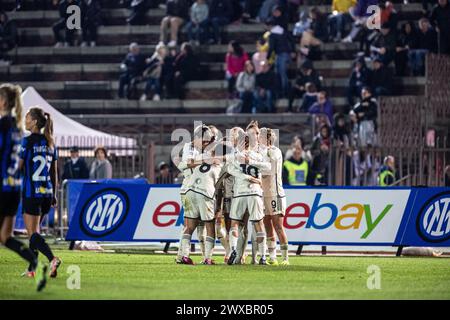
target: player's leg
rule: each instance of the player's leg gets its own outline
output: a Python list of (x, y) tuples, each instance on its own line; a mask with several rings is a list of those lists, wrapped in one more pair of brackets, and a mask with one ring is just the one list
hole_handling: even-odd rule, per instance
[(200, 215), (197, 201), (194, 193), (188, 193), (183, 198), (184, 202), (184, 206), (185, 222), (182, 233), (180, 241), (181, 253), (182, 259), (177, 263), (186, 264), (193, 264), (193, 261), (189, 258), (190, 252), (192, 235), (199, 223)]
[(237, 246), (239, 234), (239, 229), (240, 221), (236, 220), (232, 220), (229, 235), (231, 253), (227, 263), (230, 265), (235, 263), (235, 262), (237, 255)]
[[(176, 260), (175, 258), (176, 263), (181, 263), (181, 260), (183, 256), (182, 253), (181, 239), (180, 242), (177, 253)], [(183, 228), (181, 229), (181, 233), (179, 238), (182, 239), (182, 237), (184, 233), (184, 227), (187, 223), (187, 219), (185, 217), (183, 220)]]
[(256, 233), (256, 240), (258, 247), (258, 252), (260, 256), (259, 264), (263, 265), (267, 264), (266, 259), (266, 252), (267, 248), (266, 241), (266, 232), (264, 226), (264, 224), (262, 220), (258, 221), (253, 221), (253, 225), (255, 229)]
[(229, 233), (231, 226), (230, 212), (231, 208), (231, 199), (229, 198), (225, 198), (224, 201), (223, 210), (222, 214), (225, 221), (225, 226), (227, 234)]
[(277, 205), (275, 213), (272, 217), (272, 222), (278, 237), (280, 244), (280, 248), (282, 259), (281, 265), (289, 265), (288, 248), (288, 240), (287, 235), (285, 231), (284, 224), (284, 218), (286, 207), (286, 197), (280, 198), (279, 196), (276, 200)]
[(214, 208), (215, 204), (214, 201), (198, 195), (198, 197), (203, 197), (203, 204), (200, 208), (200, 217), (203, 222), (205, 231), (204, 246), (204, 255), (203, 264), (209, 265), (214, 264), (212, 258), (215, 242), (215, 215)]
[(280, 242), (280, 249), (282, 257), (282, 261), (281, 264), (284, 265), (289, 265), (288, 248), (288, 241), (286, 233), (283, 224), (284, 220), (284, 216), (281, 214), (277, 215), (272, 216), (272, 221), (279, 240)]
[(183, 234), (180, 241), (180, 245), (182, 249), (181, 256), (182, 254), (181, 262), (179, 263), (184, 264), (194, 264), (192, 260), (190, 258), (190, 253), (191, 241), (192, 235), (196, 228), (198, 224), (199, 220), (196, 218), (186, 218), (186, 223), (183, 230), (184, 230)]
[(15, 217), (18, 207), (20, 200), (20, 191), (15, 193), (11, 193), (5, 194), (0, 195), (0, 242), (6, 247), (15, 252), (24, 259), (28, 261), (33, 271), (36, 269), (37, 263), (37, 257), (25, 244), (18, 240), (13, 237), (13, 230), (15, 221)]
[(265, 215), (264, 212), (264, 206), (263, 201), (261, 197), (254, 196), (249, 198), (249, 207), (250, 219), (253, 223), (253, 225), (256, 231), (256, 240), (258, 247), (258, 252), (260, 256), (259, 264), (263, 265), (267, 264), (266, 259), (266, 253), (267, 249), (266, 238), (267, 237), (265, 228), (263, 220)]
[(209, 265), (214, 264), (212, 258), (215, 242), (215, 222), (216, 221), (213, 220), (209, 221), (205, 221), (204, 223), (206, 231), (205, 244), (205, 258), (203, 262), (204, 264)]
[(265, 228), (267, 235), (267, 247), (269, 255), (269, 257), (268, 264), (272, 265), (279, 264), (277, 263), (276, 254), (276, 240), (274, 227), (272, 222), (272, 218), (271, 216), (266, 214), (263, 220)]
[(215, 223), (215, 233), (216, 237), (221, 243), (225, 250), (225, 254), (224, 259), (225, 263), (227, 262), (230, 254), (230, 248), (228, 236), (224, 221), (222, 214), (218, 214), (216, 218)]
[(9, 249), (17, 253), (21, 257), (27, 261), (28, 261), (33, 270), (35, 270), (37, 265), (37, 259), (33, 252), (22, 242), (18, 240), (13, 237), (14, 216), (0, 216), (0, 220), (1, 230), (0, 240), (3, 245)]
[(205, 259), (205, 246), (206, 230), (203, 222), (201, 221), (200, 220), (197, 226), (197, 236), (201, 253), (202, 259)]
[(229, 259), (227, 263), (230, 265), (236, 263), (238, 245), (239, 231), (239, 226), (242, 222), (244, 218), (244, 214), (243, 214), (246, 210), (246, 205), (247, 207), (246, 201), (244, 196), (240, 198), (234, 198), (232, 202), (231, 201), (230, 214), (231, 224), (229, 233), (229, 237), (230, 247), (231, 251)]
[(271, 197), (264, 197), (264, 211), (265, 215), (264, 220), (264, 225), (266, 230), (267, 236), (267, 247), (269, 255), (268, 264), (271, 265), (278, 265), (276, 247), (277, 243), (276, 242), (275, 231), (274, 226), (272, 220), (272, 216), (277, 213), (277, 198)]
[(184, 233), (184, 225), (185, 227), (187, 223), (185, 215), (186, 217), (186, 212), (188, 209), (186, 205), (186, 195), (182, 194), (180, 195), (181, 201), (181, 205), (182, 203), (184, 213), (183, 222), (183, 226), (181, 230), (181, 233), (179, 237), (180, 240), (178, 249), (177, 256), (175, 260), (176, 263), (181, 263), (182, 256), (183, 258), (182, 251), (181, 240)]
[[(27, 202), (29, 201), (23, 200), (23, 206), (24, 212), (23, 217), (25, 225), (29, 239), (30, 244), (29, 245), (32, 252), (37, 251), (41, 252), (51, 261), (55, 258), (44, 238), (39, 234), (40, 219), (40, 215), (41, 209), (40, 205), (35, 205), (33, 209), (29, 209), (33, 207), (33, 203)], [(29, 270), (34, 271), (34, 276), (38, 291), (40, 291), (45, 287), (47, 279), (47, 273), (48, 267), (47, 263), (38, 262), (36, 267), (33, 270), (33, 264), (30, 263)], [(35, 253), (36, 261), (38, 256)]]
[(258, 262), (258, 248), (257, 237), (257, 233), (253, 224), (252, 222), (252, 228), (251, 241), (252, 257), (251, 264), (257, 264)]
[(248, 218), (249, 216), (247, 212), (244, 215), (243, 221), (239, 224), (239, 235), (237, 245), (237, 255), (235, 263), (240, 264), (244, 263), (245, 257), (245, 252), (247, 247), (248, 241)]

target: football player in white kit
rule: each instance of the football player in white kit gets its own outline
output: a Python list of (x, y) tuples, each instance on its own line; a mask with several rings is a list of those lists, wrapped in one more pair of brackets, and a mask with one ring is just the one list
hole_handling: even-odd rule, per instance
[[(231, 202), (233, 194), (234, 177), (228, 173), (228, 167), (233, 164), (234, 158), (237, 151), (238, 143), (239, 139), (244, 139), (245, 131), (239, 127), (233, 127), (229, 132), (228, 141), (224, 142), (228, 148), (228, 152), (225, 153), (224, 159), (225, 163), (222, 169), (221, 176), (217, 185), (216, 186), (216, 190), (218, 194), (217, 201), (217, 205), (218, 214), (216, 222), (216, 232), (220, 230), (221, 242), (224, 247), (226, 252), (224, 260), (227, 264), (230, 253), (229, 238), (229, 232), (231, 227), (230, 212)], [(242, 223), (239, 228), (243, 230), (242, 233), (244, 236), (239, 238), (237, 248), (238, 258), (239, 260), (243, 254), (239, 254), (244, 251), (247, 243), (247, 228), (243, 228), (246, 224)], [(222, 227), (222, 219), (225, 223), (225, 231)], [(226, 242), (222, 240), (226, 238)]]
[[(185, 194), (188, 189), (190, 183), (190, 179), (195, 168), (203, 163), (202, 159), (203, 155), (203, 151), (210, 143), (213, 137), (213, 134), (207, 126), (199, 126), (194, 129), (194, 137), (193, 141), (184, 145), (182, 152), (181, 161), (177, 164), (177, 168), (181, 171), (184, 177), (180, 191), (181, 201), (184, 208), (185, 206)], [(183, 263), (182, 259), (183, 255), (181, 243), (180, 244), (176, 260), (177, 263)], [(202, 247), (202, 237), (199, 235), (200, 246), (202, 250), (203, 257), (205, 251)], [(186, 217), (184, 219), (184, 226), (188, 225)], [(183, 228), (180, 238), (184, 235), (184, 230)]]
[[(215, 223), (215, 233), (216, 237), (224, 248), (225, 250), (225, 255), (224, 260), (227, 261), (230, 253), (230, 249), (229, 245), (227, 225), (228, 216), (225, 218), (223, 214), (223, 198), (225, 191), (222, 183), (220, 187), (216, 186)], [(230, 151), (230, 145), (225, 141), (221, 140), (222, 136), (219, 130), (213, 125), (207, 125), (211, 130), (213, 137), (212, 142), (219, 142), (223, 145), (223, 149), (221, 153), (215, 153), (215, 157), (220, 157), (224, 163), (226, 159), (227, 150)], [(215, 148), (214, 143), (211, 143), (206, 149)], [(199, 227), (197, 229), (199, 232)]]
[(276, 257), (276, 244), (275, 231), (280, 242), (280, 247), (282, 255), (282, 260), (281, 265), (289, 265), (288, 254), (288, 239), (283, 225), (286, 206), (286, 199), (282, 181), (282, 176), (283, 158), (281, 150), (273, 144), (277, 138), (274, 131), (269, 128), (261, 128), (259, 139), (260, 144), (266, 148), (263, 149), (266, 157), (271, 162), (271, 170), (268, 172), (262, 172), (262, 186), (264, 198), (264, 208), (265, 214), (264, 223), (267, 234), (267, 244), (269, 255), (268, 264), (273, 265), (278, 265), (278, 261)]
[(229, 235), (230, 240), (231, 252), (228, 262), (229, 265), (234, 264), (237, 256), (237, 244), (239, 236), (239, 224), (244, 220), (244, 216), (247, 211), (249, 215), (249, 219), (253, 224), (256, 231), (256, 237), (260, 259), (259, 264), (263, 265), (267, 264), (266, 259), (266, 234), (263, 222), (264, 214), (263, 194), (261, 186), (261, 171), (270, 171), (270, 163), (265, 161), (263, 157), (258, 151), (258, 142), (259, 130), (257, 122), (252, 121), (247, 128), (247, 134), (244, 139), (244, 144), (243, 151), (238, 153), (233, 162), (233, 165), (229, 166), (228, 172), (234, 176), (233, 198), (230, 211), (231, 227)]
[(184, 200), (184, 205), (186, 224), (181, 241), (182, 253), (182, 263), (189, 264), (193, 264), (191, 259), (189, 258), (191, 242), (191, 237), (199, 222), (199, 220), (203, 222), (206, 230), (204, 259), (201, 263), (209, 265), (213, 264), (212, 257), (215, 240), (215, 186), (219, 178), (221, 170), (223, 164), (221, 159), (215, 158), (215, 153), (222, 153), (223, 144), (217, 144), (216, 149), (211, 152), (205, 153), (203, 163), (195, 168), (190, 178)]

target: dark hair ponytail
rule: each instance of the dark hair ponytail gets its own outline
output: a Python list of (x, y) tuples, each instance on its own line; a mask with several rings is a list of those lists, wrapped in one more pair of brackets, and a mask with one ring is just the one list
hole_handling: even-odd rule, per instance
[(49, 147), (53, 147), (54, 146), (53, 129), (53, 121), (49, 113), (45, 112), (44, 115), (46, 118), (46, 122), (44, 128), (44, 135), (48, 143)]
[(34, 107), (29, 110), (29, 115), (30, 115), (32, 119), (37, 121), (36, 125), (40, 131), (41, 130), (44, 129), (44, 135), (47, 141), (47, 143), (49, 147), (53, 147), (54, 145), (53, 130), (53, 122), (49, 113), (43, 111), (40, 107)]

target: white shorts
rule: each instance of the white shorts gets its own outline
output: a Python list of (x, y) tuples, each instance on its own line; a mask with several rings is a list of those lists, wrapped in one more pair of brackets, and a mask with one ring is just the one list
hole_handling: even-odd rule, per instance
[(273, 197), (264, 197), (264, 209), (265, 215), (271, 215), (269, 216), (276, 215), (285, 215), (286, 207), (286, 197), (281, 197), (275, 196)]
[(230, 214), (230, 219), (240, 221), (244, 220), (244, 215), (248, 212), (250, 221), (261, 221), (264, 217), (264, 207), (262, 197), (258, 196), (245, 196), (233, 198), (231, 203)]
[(199, 219), (202, 221), (211, 221), (215, 219), (214, 206), (215, 208), (215, 201), (204, 196), (196, 192), (188, 191), (182, 199), (182, 203), (184, 208), (184, 217), (191, 219)]

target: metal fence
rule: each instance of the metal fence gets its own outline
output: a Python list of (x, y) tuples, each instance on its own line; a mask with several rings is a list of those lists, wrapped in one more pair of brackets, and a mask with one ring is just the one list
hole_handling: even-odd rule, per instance
[(378, 118), (378, 144), (373, 147), (360, 148), (338, 145), (333, 146), (328, 159), (328, 185), (359, 185), (369, 186), (378, 184), (377, 177), (384, 159), (388, 154), (396, 158), (397, 178), (396, 185), (417, 186), (443, 186), (445, 179), (445, 169), (450, 163), (450, 57), (442, 55), (429, 54), (426, 58), (426, 77), (425, 96), (380, 97), (379, 101)]
[(444, 186), (445, 176), (445, 167), (450, 165), (450, 145), (447, 139), (437, 139), (434, 146), (425, 146), (425, 142), (420, 146), (415, 147), (407, 146), (399, 146), (356, 148), (341, 146), (334, 146), (329, 155), (328, 169), (330, 173), (328, 181), (328, 185), (349, 186), (373, 186), (378, 185), (378, 175), (383, 164), (385, 157), (389, 155), (395, 157), (396, 175), (396, 181), (393, 185), (400, 186)]
[(144, 176), (150, 179), (154, 177), (154, 162), (152, 154), (154, 145), (151, 139), (147, 136), (143, 134), (138, 135), (126, 135), (119, 137), (115, 136), (103, 137), (74, 137), (64, 138), (57, 141), (59, 156), (59, 171), (61, 176), (64, 164), (70, 159), (70, 149), (74, 146), (78, 147), (80, 156), (84, 157), (89, 167), (95, 159), (94, 153), (94, 149), (99, 146), (104, 147), (108, 153), (108, 159), (112, 166), (113, 178), (132, 178), (139, 175)]

